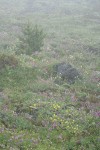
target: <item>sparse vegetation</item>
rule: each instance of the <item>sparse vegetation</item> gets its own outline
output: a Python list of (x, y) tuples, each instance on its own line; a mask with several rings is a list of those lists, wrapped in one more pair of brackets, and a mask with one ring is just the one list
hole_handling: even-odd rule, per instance
[[(99, 150), (100, 146), (100, 130), (99, 132), (100, 124), (100, 60), (99, 56), (100, 50), (100, 40), (99, 42), (100, 30), (99, 22), (100, 16), (100, 11), (98, 10), (99, 0), (93, 1), (87, 0), (62, 0), (59, 4), (54, 0), (38, 0), (34, 1), (30, 0), (27, 1), (23, 0), (14, 1), (0, 0), (0, 41), (1, 39), (0, 48), (0, 150), (11, 150), (53, 150)], [(69, 84), (68, 80), (62, 79), (61, 72), (57, 73), (54, 67), (58, 64), (62, 64), (62, 62), (65, 64), (69, 64), (78, 70), (82, 76), (82, 79), (76, 80), (73, 83)], [(29, 18), (33, 24), (28, 24), (22, 32), (21, 31)], [(35, 26), (36, 24), (41, 25), (47, 35), (46, 34), (45, 40), (44, 38), (44, 34), (39, 26)], [(43, 38), (44, 40), (44, 44), (42, 48)], [(66, 66), (63, 71), (66, 71)]]

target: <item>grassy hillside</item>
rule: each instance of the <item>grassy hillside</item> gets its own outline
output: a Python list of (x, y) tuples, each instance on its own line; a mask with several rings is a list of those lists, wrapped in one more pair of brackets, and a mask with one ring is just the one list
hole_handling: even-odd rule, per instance
[[(0, 0), (0, 74), (0, 150), (11, 150), (52, 150), (99, 150), (100, 144), (99, 132), (100, 122), (100, 25), (99, 27), (100, 19), (100, 13), (99, 8), (100, 4), (99, 0), (58, 0), (17, 0)], [(28, 21), (33, 25), (37, 24), (42, 27), (46, 35), (44, 42), (44, 45), (41, 52), (34, 53), (31, 55), (21, 54), (17, 54), (19, 41), (18, 37), (22, 35), (21, 30)], [(82, 80), (77, 80), (73, 85), (66, 81), (62, 81), (60, 77), (54, 74), (54, 65), (63, 62), (70, 64), (80, 72), (82, 76)]]

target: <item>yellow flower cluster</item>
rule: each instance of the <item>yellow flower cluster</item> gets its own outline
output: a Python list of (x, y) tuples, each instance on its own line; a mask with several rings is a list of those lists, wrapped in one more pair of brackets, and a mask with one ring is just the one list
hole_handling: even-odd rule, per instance
[(51, 122), (55, 122), (59, 124), (59, 127), (64, 128), (68, 131), (75, 134), (76, 133), (78, 133), (79, 129), (79, 127), (76, 123), (75, 125), (75, 120), (69, 119), (70, 120), (65, 120), (65, 119), (60, 117), (55, 114), (51, 117), (50, 118)]
[(79, 112), (75, 109), (73, 108), (68, 109), (66, 111), (66, 115), (70, 116), (74, 116), (75, 117), (79, 116)]
[(50, 120), (53, 122), (60, 122), (61, 118), (55, 114), (51, 117), (50, 116)]
[(66, 129), (71, 131), (73, 133), (77, 133), (79, 129), (79, 127), (76, 123), (75, 125), (75, 120), (67, 120), (69, 121), (65, 121), (65, 127)]
[(61, 107), (61, 106), (57, 104), (53, 104), (53, 108), (56, 110), (60, 109)]
[(28, 107), (32, 108), (37, 108), (38, 106), (38, 104), (32, 104), (32, 105)]
[(46, 105), (45, 103), (35, 103), (30, 106), (28, 107), (33, 108), (41, 107), (42, 105), (42, 107)]

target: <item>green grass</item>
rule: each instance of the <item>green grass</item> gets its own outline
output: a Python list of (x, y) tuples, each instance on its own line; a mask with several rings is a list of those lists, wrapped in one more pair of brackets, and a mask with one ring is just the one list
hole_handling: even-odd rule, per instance
[[(100, 47), (99, 40), (100, 28), (98, 24), (100, 15), (99, 11), (97, 12), (95, 8), (96, 4), (88, 8), (90, 5), (90, 1), (78, 3), (62, 1), (59, 6), (55, 4), (55, 1), (36, 1), (34, 6), (35, 12), (28, 11), (27, 2), (24, 0), (19, 2), (11, 0), (9, 2), (0, 0), (0, 7), (2, 6), (0, 18), (0, 35), (5, 35), (0, 37), (1, 41), (0, 46), (0, 149), (9, 150), (9, 149), (20, 150), (49, 150), (99, 150), (100, 145), (99, 133), (100, 109), (99, 105), (100, 91), (100, 86), (99, 82), (91, 82), (91, 76), (94, 71), (100, 71), (100, 66), (99, 51)], [(16, 55), (18, 41), (18, 37), (20, 34), (21, 28), (27, 21), (28, 19), (33, 25), (38, 24), (42, 26), (46, 34), (44, 46), (41, 52), (29, 56), (24, 54), (20, 55)], [(71, 64), (81, 72), (83, 79), (71, 85), (63, 81), (55, 82), (60, 79), (54, 75), (53, 68), (55, 63), (66, 62)], [(89, 47), (94, 48), (94, 52), (89, 52)], [(50, 11), (53, 6), (55, 10)], [(10, 15), (7, 13), (12, 10)]]

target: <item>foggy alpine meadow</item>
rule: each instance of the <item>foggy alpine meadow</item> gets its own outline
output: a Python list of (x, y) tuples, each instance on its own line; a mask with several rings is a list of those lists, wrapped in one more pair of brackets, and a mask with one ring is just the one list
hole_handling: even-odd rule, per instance
[(0, 150), (100, 150), (100, 0), (0, 0)]

